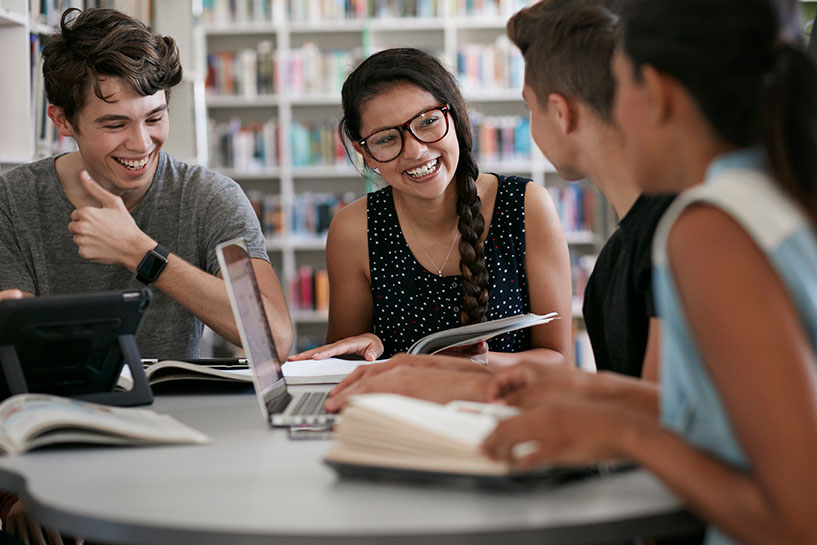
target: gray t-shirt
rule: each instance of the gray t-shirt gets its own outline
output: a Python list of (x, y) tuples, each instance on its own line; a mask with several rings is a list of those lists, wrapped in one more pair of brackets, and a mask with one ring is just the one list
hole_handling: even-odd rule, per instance
[[(55, 166), (55, 156), (16, 168), (0, 177), (0, 289), (16, 288), (39, 295), (139, 289), (144, 287), (125, 267), (95, 263), (81, 258), (67, 228), (74, 207), (63, 191)], [(255, 213), (240, 186), (230, 179), (199, 166), (184, 164), (161, 152), (154, 180), (144, 199), (131, 213), (139, 228), (174, 254), (202, 270), (215, 274), (220, 270), (214, 248), (221, 242), (239, 237), (246, 238), (250, 256), (268, 260), (265, 240)], [(142, 357), (172, 358), (193, 357), (198, 355), (203, 324), (186, 309), (156, 288), (136, 338)]]

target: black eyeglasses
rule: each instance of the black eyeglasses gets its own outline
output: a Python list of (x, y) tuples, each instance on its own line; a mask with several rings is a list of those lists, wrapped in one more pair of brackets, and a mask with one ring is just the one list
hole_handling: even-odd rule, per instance
[(449, 122), (448, 118), (449, 106), (441, 105), (423, 111), (401, 125), (379, 130), (357, 142), (372, 158), (379, 162), (386, 162), (394, 160), (401, 154), (404, 143), (404, 132), (408, 131), (414, 138), (423, 143), (433, 143), (445, 138), (449, 129)]

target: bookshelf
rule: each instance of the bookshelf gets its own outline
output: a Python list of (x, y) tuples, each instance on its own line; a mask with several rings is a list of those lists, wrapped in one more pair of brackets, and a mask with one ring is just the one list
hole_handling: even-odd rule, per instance
[[(572, 255), (576, 253), (574, 281), (581, 290), (594, 256), (608, 235), (613, 213), (590, 184), (566, 184), (530, 142), (528, 112), (521, 99), (523, 60), (505, 36), (504, 25), (511, 14), (528, 3), (522, 0), (467, 1), (463, 0), (420, 0), (412, 3), (393, 0), (348, 0), (328, 3), (320, 0), (272, 0), (237, 2), (205, 0), (197, 17), (204, 47), (198, 60), (206, 73), (204, 105), (208, 125), (197, 125), (197, 137), (206, 132), (208, 165), (241, 183), (254, 203), (267, 233), (269, 254), (287, 293), (295, 324), (298, 349), (324, 339), (327, 314), (322, 303), (309, 311), (298, 297), (307, 266), (320, 272), (324, 267), (325, 230), (320, 228), (311, 233), (297, 228), (299, 215), (307, 213), (298, 203), (335, 196), (340, 200), (360, 196), (378, 187), (377, 180), (366, 180), (349, 163), (334, 134), (340, 114), (340, 87), (346, 76), (365, 56), (386, 47), (411, 46), (435, 53), (460, 79), (461, 88), (471, 110), (481, 171), (523, 175), (549, 188), (562, 211)], [(576, 298), (574, 316), (581, 316), (580, 299)]]
[(4, 172), (18, 165), (57, 153), (74, 149), (73, 142), (59, 137), (45, 114), (46, 100), (44, 94), (40, 61), (41, 50), (44, 40), (58, 24), (63, 11), (72, 7), (84, 8), (91, 6), (110, 7), (121, 10), (149, 22), (152, 16), (152, 1), (146, 0), (0, 0), (0, 51), (4, 52), (0, 58), (0, 97), (4, 99), (0, 103), (0, 172)]

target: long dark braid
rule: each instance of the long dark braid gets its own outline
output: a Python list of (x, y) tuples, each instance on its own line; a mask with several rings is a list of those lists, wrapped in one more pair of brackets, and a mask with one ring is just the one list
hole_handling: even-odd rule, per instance
[(464, 295), (460, 319), (463, 325), (485, 321), (488, 309), (488, 291), (489, 277), (485, 262), (483, 244), (481, 239), (485, 229), (485, 222), (481, 212), (481, 200), (477, 193), (476, 181), (479, 171), (472, 153), (472, 134), (465, 104), (454, 77), (435, 57), (418, 49), (408, 48), (393, 48), (376, 53), (365, 60), (349, 75), (342, 88), (342, 102), (344, 115), (339, 124), (339, 134), (347, 147), (347, 153), (351, 156), (349, 142), (360, 141), (360, 111), (363, 104), (394, 85), (403, 82), (414, 85), (430, 93), (441, 102), (448, 105), (458, 142), (460, 155), (455, 175), (457, 198), (458, 229), (461, 236), (458, 248), (460, 252), (460, 269), (464, 278)]

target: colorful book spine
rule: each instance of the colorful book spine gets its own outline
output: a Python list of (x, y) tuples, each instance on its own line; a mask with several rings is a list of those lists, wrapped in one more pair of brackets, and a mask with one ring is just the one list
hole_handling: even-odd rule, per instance
[(316, 269), (307, 265), (299, 267), (296, 277), (291, 280), (289, 286), (289, 305), (292, 310), (305, 311), (315, 311), (324, 312), (329, 310), (329, 284), (327, 271), (322, 268)]
[(316, 22), (338, 20), (346, 20), (363, 19), (367, 12), (367, 0), (287, 0), (287, 12), (288, 20), (294, 22)]
[(265, 40), (258, 43), (256, 49), (245, 49), (238, 51), (212, 52), (207, 55), (207, 74), (205, 84), (208, 93), (219, 95), (239, 95), (249, 97), (275, 93), (278, 70), (277, 62), (272, 42)]
[(293, 121), (290, 134), (291, 159), (293, 167), (301, 167), (319, 165), (347, 165), (347, 159), (344, 147), (337, 133), (337, 120), (331, 119), (321, 123), (314, 123)]
[(589, 231), (595, 231), (595, 194), (592, 188), (576, 183), (572, 183), (564, 186), (557, 186), (553, 185), (548, 187), (557, 209), (563, 228), (566, 232)]
[(210, 145), (210, 165), (215, 168), (227, 168), (247, 172), (273, 168), (279, 164), (279, 149), (278, 145), (280, 128), (277, 120), (271, 119), (264, 123), (254, 123), (243, 125), (240, 119), (235, 118), (227, 123), (218, 123), (211, 119), (209, 123)]
[(221, 25), (266, 22), (272, 21), (272, 0), (202, 0), (202, 11), (201, 20), (207, 24)]
[(529, 160), (531, 156), (530, 139), (529, 132), (530, 122), (528, 117), (518, 116), (485, 116), (474, 112), (471, 116), (471, 125), (473, 140), (473, 151), (481, 162), (488, 162)]
[(521, 90), (524, 82), (524, 59), (519, 51), (504, 34), (496, 38), (495, 43), (483, 44), (464, 44), (460, 46), (457, 55), (457, 72), (461, 86), (466, 94), (479, 91), (501, 89), (501, 90), (514, 89)]
[(352, 51), (344, 50), (321, 50), (315, 43), (307, 42), (302, 47), (290, 50), (287, 65), (287, 85), (291, 96), (299, 96), (307, 94), (339, 94), (343, 84), (353, 67), (358, 65), (362, 59), (362, 50), (358, 48)]

